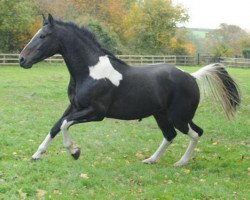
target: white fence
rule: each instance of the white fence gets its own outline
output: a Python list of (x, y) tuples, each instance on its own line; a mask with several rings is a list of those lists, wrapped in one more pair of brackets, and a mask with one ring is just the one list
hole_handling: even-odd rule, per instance
[[(197, 65), (204, 65), (209, 63), (218, 62), (218, 61), (226, 65), (226, 66), (239, 67), (250, 67), (250, 59), (238, 58), (230, 58), (222, 57), (224, 58), (215, 59), (211, 56), (207, 55), (191, 56), (185, 56), (167, 55), (163, 56), (157, 55), (117, 55), (117, 57), (126, 62), (130, 64), (138, 65), (147, 64), (164, 63), (168, 63), (182, 66)], [(0, 54), (0, 65), (17, 65), (19, 64), (18, 60), (19, 54)], [(49, 58), (44, 61), (44, 62), (51, 63), (65, 63), (60, 55), (56, 55), (54, 56)]]

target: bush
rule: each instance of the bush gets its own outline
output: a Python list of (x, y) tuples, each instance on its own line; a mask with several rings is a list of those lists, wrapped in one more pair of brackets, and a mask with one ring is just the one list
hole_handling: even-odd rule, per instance
[(248, 49), (243, 49), (242, 53), (244, 57), (245, 58), (250, 59), (250, 48), (246, 48)]
[(104, 29), (100, 23), (96, 21), (90, 21), (87, 25), (87, 26), (90, 31), (94, 32), (102, 46), (103, 47), (108, 50), (112, 52), (113, 53), (117, 54), (122, 53), (120, 49), (119, 51), (119, 43), (120, 43), (118, 38), (114, 33), (110, 33)]

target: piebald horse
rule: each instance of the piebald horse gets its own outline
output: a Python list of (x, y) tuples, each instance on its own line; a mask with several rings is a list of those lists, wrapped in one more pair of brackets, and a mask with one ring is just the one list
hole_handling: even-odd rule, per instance
[(49, 144), (61, 129), (63, 137), (64, 145), (75, 159), (78, 159), (80, 155), (80, 149), (69, 137), (69, 127), (75, 124), (94, 121), (100, 121), (105, 118), (112, 118), (124, 120), (130, 120), (141, 119), (150, 116), (154, 117), (163, 134), (163, 140), (159, 147), (153, 155), (142, 162), (146, 163), (155, 163), (160, 157), (176, 136), (176, 129), (190, 137), (190, 141), (186, 151), (179, 161), (174, 165), (179, 166), (186, 165), (190, 159), (196, 145), (204, 131), (192, 121), (200, 100), (200, 90), (196, 82), (199, 81), (201, 87), (205, 89), (210, 88), (214, 96), (222, 106), (225, 113), (228, 118), (232, 117), (240, 103), (240, 97), (238, 87), (234, 80), (230, 77), (222, 64), (210, 64), (191, 74), (183, 71), (172, 65), (166, 64), (159, 64), (137, 67), (132, 67), (119, 59), (99, 44), (93, 33), (85, 28), (79, 28), (76, 24), (56, 20), (49, 14), (48, 18), (44, 20), (41, 28), (24, 48), (20, 54), (19, 60), (21, 67), (26, 69), (31, 68), (33, 64), (37, 63), (55, 54), (61, 54), (67, 66), (70, 76), (68, 88), (69, 105), (62, 116), (51, 129), (49, 133), (32, 157), (35, 160), (39, 159), (46, 150)]

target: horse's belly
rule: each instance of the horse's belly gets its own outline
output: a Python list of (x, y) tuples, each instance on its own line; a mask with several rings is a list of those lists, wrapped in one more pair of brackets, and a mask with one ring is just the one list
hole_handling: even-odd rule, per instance
[(127, 103), (126, 100), (113, 103), (109, 108), (106, 114), (106, 117), (110, 118), (114, 118), (128, 120), (139, 119), (147, 117), (153, 114), (162, 109), (162, 105), (157, 102), (152, 101), (143, 99), (134, 99), (134, 101), (130, 99)]
[(119, 110), (117, 109), (113, 111), (112, 109), (107, 112), (106, 115), (107, 118), (111, 118), (125, 120), (130, 120), (141, 119), (149, 116), (153, 114), (153, 112), (145, 109), (143, 110), (139, 110), (139, 113), (137, 108), (137, 112), (134, 111), (136, 110), (128, 109), (126, 107), (124, 108)]

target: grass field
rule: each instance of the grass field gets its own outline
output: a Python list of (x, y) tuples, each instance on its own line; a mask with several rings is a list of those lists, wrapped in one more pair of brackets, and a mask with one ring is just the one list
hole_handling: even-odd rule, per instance
[[(80, 159), (75, 162), (63, 147), (61, 134), (59, 134), (51, 144), (41, 160), (33, 162), (29, 159), (46, 135), (55, 121), (60, 117), (68, 103), (66, 92), (69, 76), (65, 66), (48, 66), (38, 65), (29, 70), (25, 70), (18, 67), (0, 67), (0, 155), (0, 199), (102, 199), (188, 199), (250, 199), (249, 183), (250, 167), (249, 153), (250, 137), (250, 70), (244, 69), (229, 69), (230, 74), (235, 77), (240, 86), (243, 99), (241, 107), (234, 121), (227, 122), (215, 107), (215, 102), (205, 100), (201, 103), (194, 121), (203, 128), (205, 132), (196, 149), (196, 156), (187, 167), (179, 168), (173, 167), (174, 162), (178, 160), (184, 152), (188, 143), (188, 137), (180, 133), (157, 165), (144, 165), (141, 161), (149, 156), (155, 151), (162, 139), (162, 136), (153, 118), (142, 119), (142, 122), (105, 119), (104, 121), (77, 125), (70, 128), (70, 134), (73, 140), (81, 147), (82, 153)], [(194, 66), (183, 70), (192, 71), (198, 70)]]

